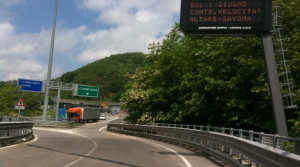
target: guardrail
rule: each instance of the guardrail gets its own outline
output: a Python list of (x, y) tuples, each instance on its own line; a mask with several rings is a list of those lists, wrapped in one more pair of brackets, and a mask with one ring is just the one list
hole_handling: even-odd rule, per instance
[(34, 126), (39, 127), (72, 127), (72, 124), (75, 122), (73, 121), (69, 121), (69, 122), (65, 120), (63, 121), (47, 121), (37, 120), (32, 121), (34, 122)]
[(24, 121), (28, 121), (30, 120), (24, 117), (13, 117), (5, 116), (1, 116), (0, 118), (0, 122), (15, 122)]
[(172, 143), (178, 145), (188, 147), (194, 150), (204, 151), (228, 163), (233, 166), (256, 166), (279, 167), (300, 167), (300, 156), (290, 152), (282, 150), (285, 144), (292, 148), (295, 153), (299, 154), (300, 142), (300, 138), (291, 138), (255, 132), (229, 128), (221, 128), (204, 126), (188, 125), (166, 124), (159, 124), (155, 123), (151, 124), (144, 124), (126, 123), (109, 123), (107, 129), (110, 131), (150, 138)]
[(23, 141), (27, 141), (32, 139), (33, 137), (33, 129), (32, 131), (33, 126), (33, 122), (0, 122), (0, 144), (3, 145), (7, 145), (14, 142)]

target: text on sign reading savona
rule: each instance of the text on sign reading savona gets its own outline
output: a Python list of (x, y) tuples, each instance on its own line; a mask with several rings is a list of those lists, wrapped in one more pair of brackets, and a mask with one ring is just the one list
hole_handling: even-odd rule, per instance
[(189, 5), (189, 22), (192, 23), (210, 23), (208, 22), (215, 23), (221, 23), (225, 22), (227, 23), (234, 22), (238, 22), (253, 23), (262, 21), (262, 4), (263, 3), (254, 1), (250, 2), (242, 1), (232, 1), (228, 0), (228, 1), (217, 2), (212, 0), (210, 1), (196, 0), (192, 0)]

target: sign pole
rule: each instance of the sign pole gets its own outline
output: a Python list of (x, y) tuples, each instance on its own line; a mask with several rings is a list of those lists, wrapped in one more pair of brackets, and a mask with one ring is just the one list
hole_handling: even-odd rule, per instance
[(52, 32), (51, 41), (50, 51), (49, 58), (48, 69), (46, 85), (45, 97), (44, 102), (43, 117), (43, 121), (46, 121), (47, 115), (48, 104), (48, 100), (50, 88), (51, 73), (52, 69), (53, 54), (54, 46), (55, 30), (56, 24), (57, 8), (58, 4), (58, 0), (56, 0), (55, 3), (54, 15), (53, 22)]
[(20, 112), (18, 114), (19, 118), (21, 114), (21, 109), (24, 110), (25, 110), (25, 104), (23, 100), (22, 99), (21, 97), (17, 103), (16, 102), (15, 109), (16, 109)]
[(267, 69), (269, 84), (270, 93), (271, 93), (272, 104), (274, 115), (275, 122), (277, 133), (281, 136), (288, 136), (288, 134), (285, 115), (284, 109), (281, 92), (280, 88), (280, 84), (277, 71), (275, 56), (273, 45), (272, 36), (270, 33), (265, 33), (263, 34), (262, 35), (262, 41), (264, 49), (265, 55), (265, 61)]
[(56, 114), (55, 121), (58, 121), (58, 114), (60, 101), (61, 87), (61, 83), (59, 83), (58, 93), (56, 103)]
[[(277, 70), (275, 57), (271, 33), (270, 33), (272, 22), (272, 0), (244, 0), (240, 2), (233, 0), (222, 0), (206, 2), (205, 1), (185, 0), (181, 0), (180, 28), (186, 35), (215, 36), (222, 36), (226, 35), (235, 36), (256, 36), (261, 33), (261, 36), (265, 54), (265, 61), (268, 73), (269, 87), (271, 95), (273, 109), (277, 133), (282, 136), (288, 136), (286, 121), (282, 98), (279, 80)], [(205, 11), (209, 11), (206, 14)]]

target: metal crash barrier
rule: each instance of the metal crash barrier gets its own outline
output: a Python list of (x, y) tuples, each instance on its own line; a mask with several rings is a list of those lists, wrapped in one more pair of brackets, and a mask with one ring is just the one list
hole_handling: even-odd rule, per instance
[(48, 121), (34, 120), (33, 123), (34, 121), (34, 126), (37, 127), (49, 127), (64, 128), (68, 128), (72, 127), (72, 123), (73, 125), (74, 121), (69, 121), (69, 122), (65, 120), (66, 121)]
[[(123, 123), (109, 123), (107, 130), (112, 132), (116, 132), (125, 134), (154, 139), (189, 148), (193, 150), (204, 151), (233, 166), (255, 166), (278, 167), (300, 167), (300, 158), (299, 153), (300, 143), (299, 139), (284, 137), (276, 135), (272, 135), (250, 131), (238, 130), (230, 128), (219, 128), (203, 126), (189, 125), (163, 124), (145, 124)], [(283, 149), (289, 149), (292, 152), (285, 151), (282, 149), (287, 145), (289, 147)]]
[(2, 146), (5, 145), (12, 144), (10, 143), (21, 141), (28, 141), (32, 139), (33, 137), (33, 129), (32, 131), (33, 126), (33, 122), (0, 122), (0, 143)]

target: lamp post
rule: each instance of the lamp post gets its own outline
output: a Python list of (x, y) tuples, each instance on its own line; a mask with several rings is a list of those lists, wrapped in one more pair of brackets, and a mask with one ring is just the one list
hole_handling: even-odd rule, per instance
[(46, 83), (45, 97), (44, 101), (43, 116), (43, 121), (46, 121), (47, 115), (48, 104), (48, 100), (50, 88), (51, 73), (52, 69), (53, 56), (54, 44), (55, 33), (56, 21), (57, 12), (58, 0), (55, 0), (55, 5), (54, 14), (53, 23), (52, 32), (51, 41), (49, 57), (48, 68), (47, 78)]

